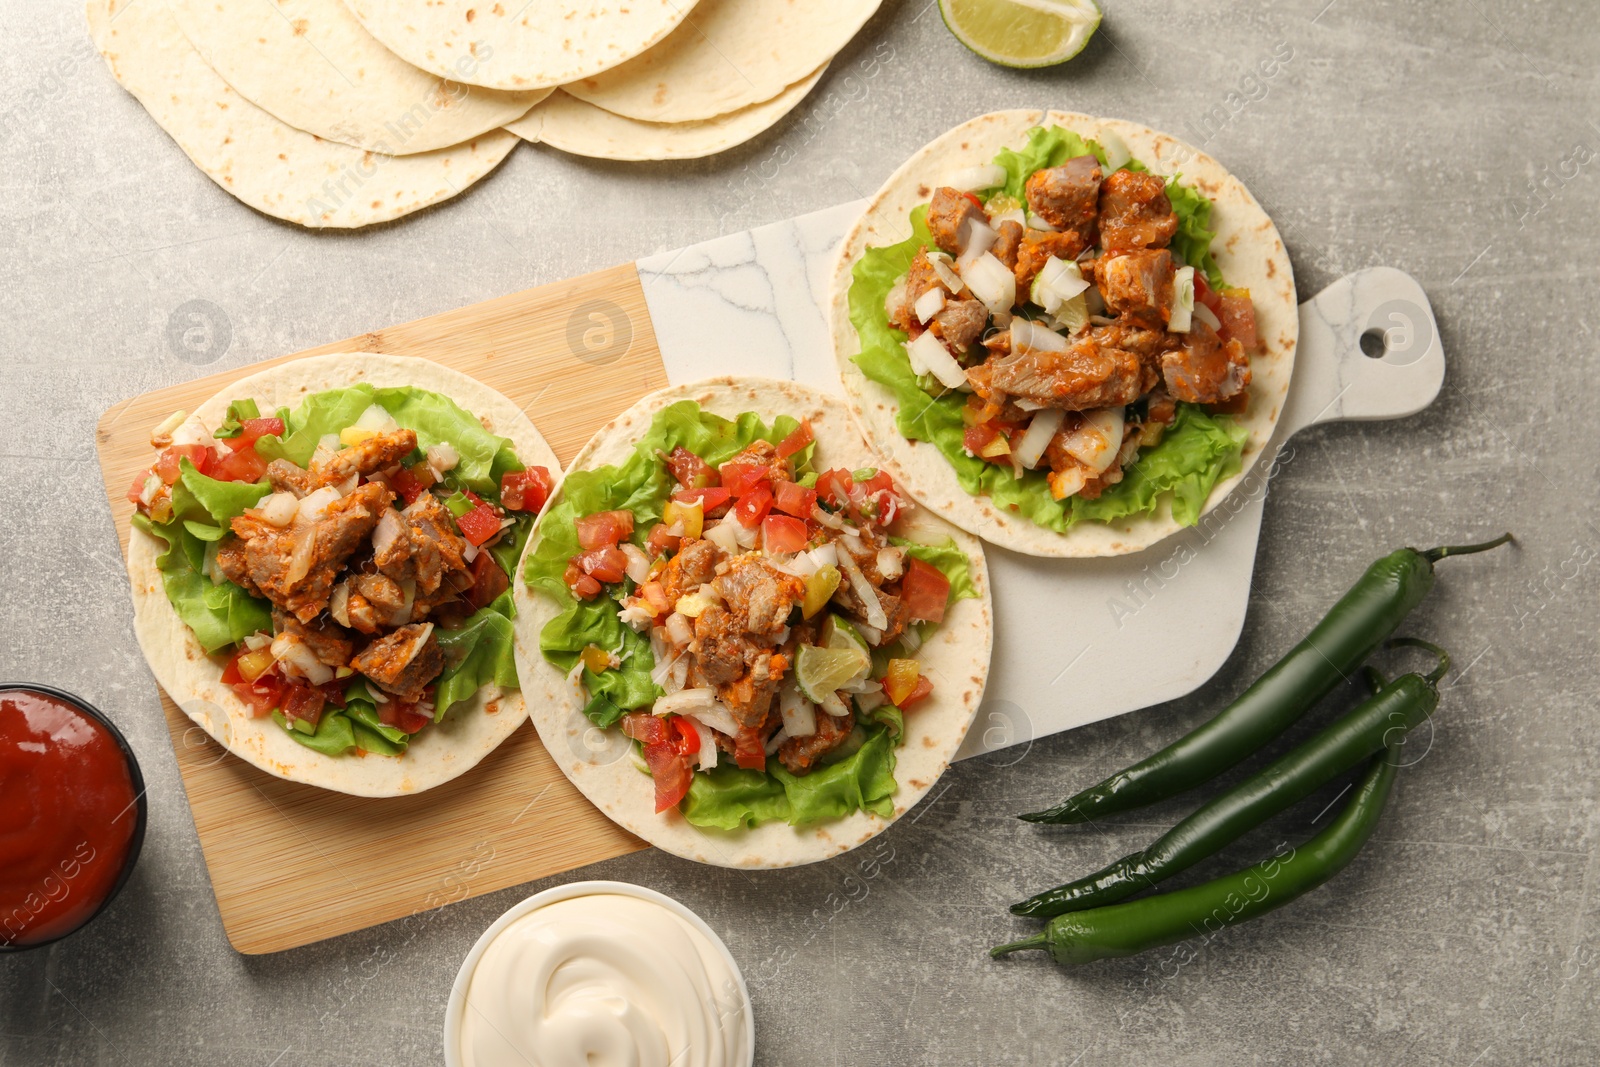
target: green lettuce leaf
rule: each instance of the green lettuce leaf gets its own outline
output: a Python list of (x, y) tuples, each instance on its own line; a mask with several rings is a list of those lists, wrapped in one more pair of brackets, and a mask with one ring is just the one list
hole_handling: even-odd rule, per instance
[(691, 825), (727, 830), (735, 830), (781, 820), (796, 825), (841, 818), (859, 810), (867, 810), (887, 819), (893, 816), (894, 771), (895, 757), (889, 731), (883, 725), (870, 730), (864, 744), (851, 756), (796, 778), (775, 759), (769, 760), (765, 773), (722, 763), (710, 772), (695, 774), (681, 810)]
[(519, 683), (514, 658), (514, 629), (511, 621), (515, 616), (515, 609), (509, 589), (494, 601), (474, 613), (461, 627), (451, 630), (435, 629), (447, 666), (437, 682), (435, 722), (441, 721), (451, 705), (471, 697), (483, 686), (491, 683), (504, 688), (517, 688)]
[(1170, 250), (1186, 264), (1202, 272), (1212, 289), (1219, 291), (1227, 286), (1210, 248), (1217, 232), (1209, 227), (1212, 202), (1192, 187), (1179, 184), (1179, 175), (1175, 175), (1166, 182), (1166, 193), (1179, 220), (1179, 227), (1170, 244)]
[(286, 459), (302, 467), (307, 467), (321, 438), (329, 434), (338, 434), (341, 430), (354, 424), (360, 416), (375, 400), (376, 391), (370, 384), (360, 383), (353, 386), (325, 391), (309, 396), (285, 418), (285, 432), (282, 437), (271, 435), (260, 437), (255, 444), (256, 452), (266, 460)]
[(243, 421), (260, 417), (258, 405), (253, 399), (246, 398), (230, 403), (223, 422), (213, 433), (213, 437), (219, 440), (236, 437), (243, 431)]
[(273, 710), (272, 717), (289, 735), (302, 745), (329, 756), (341, 756), (356, 747), (356, 740), (351, 721), (342, 714), (330, 713), (322, 716), (314, 733), (306, 733), (291, 726), (281, 711)]
[(503, 474), (525, 468), (516, 455), (510, 440), (490, 433), (477, 418), (444, 395), (414, 387), (377, 389), (375, 398), (401, 426), (416, 431), (419, 449), (423, 451), (439, 443), (447, 443), (454, 447), (460, 459), (451, 473), (456, 482), (472, 489), (480, 495), (498, 500), (500, 481)]
[(225, 580), (215, 583), (201, 572), (205, 555), (205, 543), (188, 531), (183, 521), (176, 519), (164, 524), (155, 524), (144, 515), (135, 515), (132, 522), (137, 528), (166, 542), (167, 548), (156, 557), (166, 595), (183, 623), (191, 629), (207, 653), (214, 653), (234, 645), (245, 637), (258, 631), (271, 629), (270, 607), (266, 601), (251, 596), (238, 586)]
[(271, 486), (265, 478), (255, 483), (220, 481), (199, 473), (190, 460), (185, 458), (180, 461), (180, 477), (172, 489), (172, 503), (175, 516), (198, 523), (204, 523), (216, 529), (216, 536), (196, 535), (208, 540), (216, 540), (228, 529), (231, 521), (271, 492)]
[(970, 558), (951, 537), (939, 543), (920, 543), (897, 537), (889, 537), (891, 543), (905, 550), (907, 554), (933, 566), (941, 572), (951, 583), (946, 605), (953, 604), (962, 599), (975, 598), (979, 595), (971, 576)]
[[(895, 396), (897, 427), (906, 438), (932, 443), (950, 463), (961, 487), (970, 494), (988, 496), (995, 506), (1023, 516), (1043, 527), (1062, 533), (1081, 520), (1101, 521), (1155, 511), (1163, 493), (1174, 493), (1173, 514), (1179, 522), (1192, 526), (1212, 487), (1237, 468), (1246, 432), (1227, 416), (1213, 416), (1192, 405), (1179, 404), (1179, 418), (1158, 445), (1143, 450), (1122, 481), (1093, 502), (1074, 497), (1059, 501), (1052, 499), (1044, 472), (1035, 470), (1015, 478), (1010, 468), (988, 463), (965, 452), (962, 413), (966, 394), (948, 391), (932, 396), (912, 371), (903, 346), (907, 336), (889, 325), (884, 304), (890, 289), (904, 276), (919, 248), (932, 245), (924, 204), (911, 211), (912, 236), (898, 244), (868, 249), (853, 268), (848, 300), (851, 320), (860, 337), (861, 353), (853, 359), (867, 377), (887, 387)], [(1005, 194), (1020, 196), (1026, 177), (1041, 166), (1054, 166), (1073, 156), (1093, 152), (1104, 162), (1099, 146), (1060, 128), (1034, 129), (1022, 150), (1004, 149), (994, 160), (1009, 173)], [(1191, 188), (1168, 182), (1168, 192), (1181, 223), (1173, 245), (1190, 262), (1212, 273), (1216, 266), (1209, 252), (1209, 201)], [(1144, 169), (1136, 160), (1127, 169)]]

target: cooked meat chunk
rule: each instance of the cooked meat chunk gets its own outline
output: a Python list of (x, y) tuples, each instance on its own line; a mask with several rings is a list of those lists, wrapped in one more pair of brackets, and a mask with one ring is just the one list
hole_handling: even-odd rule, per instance
[(1147, 423), (1166, 425), (1172, 423), (1176, 416), (1176, 403), (1164, 387), (1159, 386), (1147, 396)]
[(925, 249), (920, 249), (915, 256), (908, 271), (906, 291), (908, 300), (913, 303), (932, 288), (941, 288), (948, 296), (955, 295), (942, 282), (934, 269)]
[(416, 433), (409, 429), (398, 429), (393, 431), (378, 434), (355, 445), (341, 449), (330, 459), (321, 464), (314, 464), (311, 472), (319, 485), (336, 485), (346, 481), (352, 474), (369, 475), (398, 463), (417, 448)]
[(803, 775), (809, 772), (821, 758), (841, 745), (851, 734), (855, 721), (853, 712), (841, 718), (819, 711), (816, 716), (816, 732), (808, 736), (787, 739), (778, 749), (778, 758), (790, 772), (796, 775)]
[(678, 598), (697, 589), (702, 585), (711, 582), (714, 577), (719, 550), (714, 542), (703, 539), (684, 539), (680, 551), (667, 562), (660, 579), (669, 601), (675, 604)]
[(1148, 372), (1138, 353), (1097, 341), (1091, 334), (1069, 344), (1065, 352), (1053, 352), (1027, 348), (968, 370), (968, 379), (979, 394), (990, 399), (997, 393), (1049, 407), (1072, 411), (1124, 405), (1140, 397), (1155, 376)]
[(803, 579), (775, 570), (761, 558), (747, 555), (735, 558), (727, 572), (714, 580), (713, 585), (732, 614), (746, 632), (760, 636), (775, 635), (785, 628), (791, 609), (804, 596), (805, 584)]
[(1025, 300), (1034, 279), (1047, 261), (1053, 256), (1072, 262), (1090, 245), (1077, 231), (1057, 232), (1029, 230), (1023, 237), (1013, 270), (1016, 281), (1019, 300)]
[(1059, 230), (1075, 230), (1092, 239), (1098, 214), (1102, 176), (1100, 167), (1094, 155), (1086, 155), (1069, 159), (1061, 166), (1037, 171), (1028, 178), (1024, 191), (1032, 212)]
[(411, 621), (412, 612), (407, 611), (405, 592), (397, 582), (381, 574), (359, 574), (350, 579), (346, 613), (351, 627), (363, 633), (374, 634), (385, 628), (397, 626)]
[(1171, 253), (1165, 248), (1124, 252), (1099, 259), (1096, 269), (1096, 281), (1110, 316), (1126, 316), (1129, 320), (1163, 329), (1169, 320), (1173, 294), (1175, 269)]
[(1252, 381), (1248, 357), (1237, 340), (1222, 341), (1211, 327), (1201, 319), (1196, 318), (1179, 346), (1164, 353), (1160, 360), (1161, 372), (1168, 391), (1175, 400), (1209, 405), (1236, 397)]
[(1106, 178), (1101, 188), (1100, 207), (1101, 245), (1109, 251), (1165, 247), (1176, 232), (1178, 221), (1161, 179), (1148, 173), (1119, 170)]
[(706, 608), (694, 622), (695, 638), (691, 648), (695, 655), (695, 663), (704, 682), (714, 686), (726, 685), (744, 673), (746, 657), (755, 647), (737, 626), (731, 613), (718, 604)]
[(367, 483), (329, 505), (324, 517), (308, 528), (297, 524), (281, 529), (245, 514), (233, 519), (232, 530), (245, 541), (245, 559), (250, 581), (270, 602), (307, 623), (327, 608), (335, 575), (348, 557), (360, 547), (392, 500), (392, 492), (380, 483)]
[(926, 218), (926, 223), (939, 248), (952, 255), (959, 255), (966, 235), (963, 231), (968, 220), (975, 220), (987, 224), (987, 216), (974, 200), (958, 190), (942, 186), (934, 193)]
[(276, 459), (269, 463), (266, 470), (266, 476), (274, 490), (290, 492), (298, 498), (303, 498), (311, 493), (317, 486), (315, 479), (309, 472), (286, 459)]
[(464, 556), (466, 542), (457, 531), (450, 513), (433, 494), (425, 492), (401, 512), (384, 515), (373, 536), (374, 563), (381, 574), (397, 582), (415, 581), (418, 597), (431, 597), (445, 587), (453, 595), (455, 585), (445, 585), (445, 576), (469, 571)]
[(988, 321), (988, 307), (978, 300), (972, 299), (947, 302), (944, 308), (933, 316), (929, 325), (935, 334), (960, 353), (976, 342), (983, 333)]
[(239, 586), (252, 596), (260, 596), (261, 592), (250, 578), (249, 566), (246, 553), (246, 541), (239, 537), (229, 537), (219, 544), (214, 561), (214, 566), (228, 580)]
[(1145, 392), (1156, 386), (1155, 373), (1159, 356), (1174, 343), (1174, 336), (1158, 328), (1152, 328), (1134, 320), (1120, 320), (1115, 324), (1091, 327), (1086, 335), (1100, 346), (1119, 349), (1139, 355), (1151, 370), (1153, 375), (1147, 383)]
[(414, 703), (422, 699), (426, 687), (442, 672), (444, 665), (443, 654), (431, 623), (406, 625), (372, 642), (349, 664), (384, 690), (403, 701)]
[(731, 682), (717, 686), (717, 695), (741, 727), (749, 728), (763, 725), (767, 720), (784, 673), (784, 660), (769, 651), (761, 651), (754, 656), (748, 671)]
[(333, 621), (320, 616), (306, 623), (276, 608), (272, 612), (275, 633), (289, 633), (305, 644), (321, 663), (333, 667), (348, 666), (354, 650), (353, 642), (347, 633)]
[(1024, 234), (1023, 226), (1014, 220), (1006, 220), (997, 226), (999, 237), (995, 244), (989, 251), (1009, 269), (1015, 269), (1018, 254)]

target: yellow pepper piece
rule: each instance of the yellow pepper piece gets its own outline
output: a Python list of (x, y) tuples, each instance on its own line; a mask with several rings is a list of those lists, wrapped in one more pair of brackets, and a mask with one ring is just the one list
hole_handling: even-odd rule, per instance
[(698, 538), (702, 536), (703, 526), (703, 505), (699, 502), (688, 504), (673, 500), (669, 500), (664, 510), (663, 521), (669, 528), (675, 530), (681, 525), (683, 537)]
[(920, 666), (915, 659), (893, 659), (889, 662), (885, 680), (885, 692), (891, 702), (898, 706), (908, 698), (914, 690), (920, 675)]
[(838, 568), (830, 564), (822, 566), (808, 578), (802, 604), (802, 611), (804, 618), (809, 619), (816, 615), (831, 599), (841, 583), (841, 574)]
[(379, 431), (351, 426), (340, 430), (339, 439), (342, 445), (349, 446), (354, 446), (377, 436)]
[(583, 649), (580, 656), (586, 668), (591, 672), (597, 674), (602, 673), (611, 668), (611, 656), (608, 652), (596, 645), (590, 644)]

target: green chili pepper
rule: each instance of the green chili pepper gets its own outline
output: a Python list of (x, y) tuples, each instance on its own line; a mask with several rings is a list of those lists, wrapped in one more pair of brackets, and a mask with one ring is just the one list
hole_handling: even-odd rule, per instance
[(1026, 821), (1055, 824), (1075, 824), (1160, 801), (1203, 783), (1241, 762), (1298, 720), (1300, 716), (1354, 671), (1427, 595), (1434, 581), (1434, 563), (1445, 557), (1487, 551), (1512, 539), (1509, 533), (1492, 541), (1469, 546), (1443, 546), (1427, 550), (1401, 549), (1375, 562), (1309, 635), (1218, 715), (1162, 750), (1049, 809), (1019, 816)]
[(1056, 916), (1039, 935), (991, 949), (991, 957), (1027, 949), (1046, 949), (1059, 964), (1080, 964), (1111, 957), (1130, 956), (1149, 949), (1207, 935), (1281, 907), (1332, 878), (1358, 854), (1377, 825), (1397, 771), (1397, 745), (1374, 759), (1351, 799), (1332, 824), (1297, 849), (1204, 884), (1138, 900)]
[(1210, 800), (1141, 852), (1133, 853), (1088, 876), (1044, 892), (1010, 907), (1018, 915), (1047, 917), (1113, 903), (1133, 895), (1201, 861), (1386, 747), (1402, 743), (1405, 734), (1428, 718), (1438, 705), (1437, 682), (1449, 668), (1449, 655), (1436, 646), (1414, 639), (1396, 639), (1388, 644), (1424, 647), (1439, 657), (1438, 665), (1428, 675), (1404, 674), (1335, 723), (1229, 791)]

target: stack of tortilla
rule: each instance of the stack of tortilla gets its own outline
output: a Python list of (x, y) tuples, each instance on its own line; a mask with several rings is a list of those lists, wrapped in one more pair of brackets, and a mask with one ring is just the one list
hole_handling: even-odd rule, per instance
[(90, 34), (117, 78), (215, 183), (258, 211), (308, 227), (350, 228), (390, 220), (454, 196), (494, 169), (522, 138), (585, 156), (633, 160), (696, 158), (742, 144), (778, 122), (817, 84), (833, 57), (873, 14), (881, 0), (540, 0), (501, 5), (457, 0), (87, 0)]

